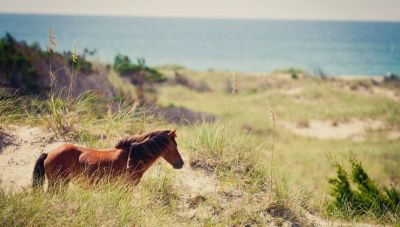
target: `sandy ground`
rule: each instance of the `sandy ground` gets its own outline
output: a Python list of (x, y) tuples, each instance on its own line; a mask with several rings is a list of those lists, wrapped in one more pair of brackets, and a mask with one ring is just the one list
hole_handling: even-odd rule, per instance
[(54, 141), (55, 136), (50, 133), (45, 132), (41, 129), (36, 127), (20, 126), (11, 126), (5, 129), (7, 135), (6, 136), (7, 143), (0, 154), (0, 169), (1, 167), (0, 178), (1, 186), (11, 190), (16, 190), (26, 186), (30, 186), (33, 168), (36, 160), (41, 153), (50, 151), (61, 144), (63, 142)]
[[(197, 194), (216, 193), (217, 191), (217, 181), (214, 176), (210, 175), (206, 173), (201, 170), (194, 170), (188, 165), (187, 161), (183, 169), (179, 170), (178, 174), (179, 178), (179, 180), (178, 184), (181, 185), (185, 186), (192, 194), (197, 195)], [(184, 160), (188, 160), (188, 158), (183, 158)]]
[[(284, 127), (293, 133), (301, 136), (320, 139), (346, 139), (350, 138), (356, 141), (361, 141), (365, 139), (364, 135), (365, 135), (367, 131), (373, 131), (383, 129), (384, 127), (383, 123), (379, 121), (373, 120), (365, 120), (354, 119), (344, 122), (336, 122), (329, 120), (311, 120), (307, 122), (302, 124), (298, 124), (286, 122), (282, 124)], [(389, 134), (388, 139), (397, 139), (398, 133), (397, 131), (394, 131)]]

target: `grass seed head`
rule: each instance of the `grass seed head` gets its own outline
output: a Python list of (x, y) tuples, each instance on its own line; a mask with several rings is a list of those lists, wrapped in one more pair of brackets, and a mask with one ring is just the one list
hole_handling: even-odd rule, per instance
[(78, 54), (76, 48), (75, 41), (74, 41), (72, 49), (72, 61), (75, 65), (78, 61)]
[(52, 27), (49, 27), (48, 32), (48, 51), (50, 52), (54, 52), (56, 45), (56, 38), (54, 30)]
[(235, 72), (232, 76), (232, 95), (236, 95), (237, 93), (237, 80)]

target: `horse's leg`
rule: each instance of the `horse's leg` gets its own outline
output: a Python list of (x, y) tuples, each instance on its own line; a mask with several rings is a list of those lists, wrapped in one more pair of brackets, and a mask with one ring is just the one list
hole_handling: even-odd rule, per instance
[(59, 192), (64, 192), (67, 187), (70, 181), (70, 179), (69, 175), (67, 171), (63, 171), (63, 172), (56, 174), (48, 178), (48, 190), (50, 193)]
[(64, 192), (67, 188), (70, 181), (71, 180), (67, 178), (63, 179), (59, 178), (59, 179), (53, 181), (49, 181), (48, 188), (48, 192), (53, 193), (57, 193)]
[(57, 193), (59, 190), (59, 188), (58, 179), (49, 179), (48, 181), (48, 185), (47, 192), (53, 194), (53, 193)]
[(132, 183), (134, 186), (138, 185), (143, 175), (143, 173), (137, 173), (133, 175), (131, 179)]

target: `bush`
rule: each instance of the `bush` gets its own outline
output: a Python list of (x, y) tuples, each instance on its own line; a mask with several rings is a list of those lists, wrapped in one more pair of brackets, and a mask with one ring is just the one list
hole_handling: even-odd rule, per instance
[(142, 78), (132, 78), (136, 80), (133, 80), (133, 81), (141, 79), (147, 82), (162, 82), (166, 80), (165, 76), (164, 76), (159, 72), (155, 69), (146, 66), (145, 60), (144, 58), (140, 58), (137, 60), (137, 64), (133, 64), (128, 56), (125, 56), (120, 54), (115, 57), (114, 62), (114, 69), (119, 73), (124, 76), (133, 75), (139, 76)]
[[(336, 166), (336, 177), (328, 179), (331, 186), (330, 194), (334, 199), (328, 204), (328, 213), (333, 214), (338, 213), (350, 218), (351, 217), (366, 215), (371, 215), (382, 218), (398, 219), (400, 216), (400, 191), (393, 187), (380, 189), (376, 183), (368, 175), (362, 166), (360, 162), (354, 159), (350, 159), (351, 169), (352, 169), (350, 177), (343, 166), (337, 163)], [(352, 183), (350, 182), (349, 178), (351, 179)]]
[(299, 79), (299, 76), (305, 73), (304, 72), (302, 69), (294, 68), (286, 68), (288, 69), (284, 69), (276, 70), (275, 73), (281, 73), (288, 74), (290, 75), (292, 79)]

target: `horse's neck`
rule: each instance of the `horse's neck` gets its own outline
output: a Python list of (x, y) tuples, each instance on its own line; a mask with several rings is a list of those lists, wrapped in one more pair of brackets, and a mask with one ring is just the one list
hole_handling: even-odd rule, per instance
[(136, 160), (130, 157), (128, 160), (127, 165), (128, 171), (134, 174), (142, 174), (150, 168), (154, 163), (157, 159), (158, 157), (151, 160), (145, 162), (141, 160)]

